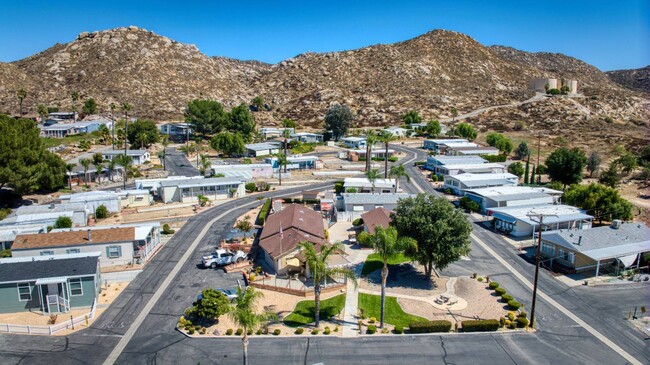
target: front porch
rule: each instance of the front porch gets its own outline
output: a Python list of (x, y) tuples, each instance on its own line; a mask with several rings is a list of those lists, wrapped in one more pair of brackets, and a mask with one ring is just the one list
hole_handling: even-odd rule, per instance
[(60, 313), (66, 313), (70, 311), (70, 299), (71, 295), (69, 282), (67, 277), (56, 277), (50, 278), (38, 279), (35, 283), (38, 289), (41, 312), (45, 315)]

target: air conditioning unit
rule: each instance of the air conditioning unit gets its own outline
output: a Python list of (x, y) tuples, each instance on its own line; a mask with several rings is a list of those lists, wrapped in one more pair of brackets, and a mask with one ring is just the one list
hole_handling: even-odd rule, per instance
[(617, 229), (619, 229), (620, 228), (622, 224), (622, 220), (616, 219), (614, 220), (613, 220), (612, 224), (612, 228)]

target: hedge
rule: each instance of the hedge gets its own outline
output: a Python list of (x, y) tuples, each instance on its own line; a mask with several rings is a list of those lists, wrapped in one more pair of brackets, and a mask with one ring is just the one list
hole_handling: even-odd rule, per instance
[(394, 328), (394, 332), (397, 334), (403, 334), (404, 332), (404, 328), (401, 326), (397, 326)]
[(414, 322), (409, 324), (409, 328), (411, 333), (426, 333), (445, 332), (449, 332), (452, 326), (451, 322), (447, 320), (433, 320), (435, 321), (419, 322)]
[(503, 296), (502, 295), (506, 294), (506, 289), (502, 287), (498, 287), (495, 289), (495, 293), (499, 296)]
[(521, 304), (517, 301), (513, 299), (513, 300), (508, 301), (508, 305), (510, 309), (514, 310), (518, 310), (520, 308)]
[(251, 193), (256, 191), (256, 184), (254, 182), (250, 182), (245, 184), (245, 188), (246, 192), (247, 192)]
[(256, 223), (256, 224), (261, 225), (263, 225), (269, 213), (271, 206), (271, 199), (267, 198), (262, 207), (257, 218)]
[(511, 295), (507, 294), (505, 294), (501, 296), (501, 301), (505, 303), (509, 303), (508, 302), (513, 300), (514, 299)]
[(287, 198), (289, 199), (284, 199), (285, 203), (289, 203), (289, 204), (293, 203), (298, 204), (304, 204), (302, 203), (309, 204), (320, 204), (320, 200), (318, 199), (304, 199), (304, 200), (300, 198)]
[(522, 328), (524, 328), (529, 325), (529, 321), (527, 318), (523, 317), (518, 317), (517, 320), (517, 327)]
[(463, 332), (477, 332), (496, 331), (500, 328), (500, 324), (499, 320), (493, 319), (486, 320), (469, 320), (461, 322)]
[(495, 290), (499, 287), (499, 283), (494, 281), (493, 281), (489, 283), (489, 288), (491, 289), (495, 289)]

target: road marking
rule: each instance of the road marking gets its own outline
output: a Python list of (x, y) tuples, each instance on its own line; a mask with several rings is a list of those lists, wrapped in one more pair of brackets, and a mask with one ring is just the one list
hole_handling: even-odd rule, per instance
[[(571, 319), (611, 349), (627, 360), (630, 363), (636, 365), (642, 365), (642, 363), (588, 324), (542, 291), (538, 289), (538, 293), (541, 298)], [(484, 242), (473, 233), (472, 232), (471, 238), (498, 261), (516, 277), (520, 281), (532, 291), (533, 286), (530, 282)], [(413, 179), (411, 183), (421, 192), (425, 191)]]

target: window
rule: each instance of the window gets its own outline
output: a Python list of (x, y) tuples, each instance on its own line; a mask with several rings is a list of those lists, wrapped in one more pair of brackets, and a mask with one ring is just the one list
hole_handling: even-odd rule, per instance
[(70, 279), (69, 286), (70, 284), (70, 290), (71, 296), (79, 296), (83, 295), (83, 290), (82, 285), (81, 278), (73, 278), (75, 279)]
[(106, 253), (108, 258), (117, 258), (121, 257), (121, 246), (108, 246), (106, 249)]
[(558, 255), (561, 259), (571, 263), (574, 263), (574, 253), (569, 251), (566, 251), (562, 249), (559, 249), (558, 251)]
[(555, 252), (555, 247), (547, 244), (546, 243), (542, 243), (541, 250), (542, 253), (549, 256), (554, 256)]
[(41, 251), (40, 254), (41, 256), (48, 255), (53, 255), (54, 253), (53, 251), (49, 250), (44, 250), (46, 251)]
[(80, 253), (80, 249), (76, 248), (74, 249), (67, 249), (66, 252), (67, 254), (71, 254)]
[(32, 289), (29, 283), (18, 283), (17, 285), (19, 297), (19, 301), (29, 301), (32, 299), (31, 294)]

